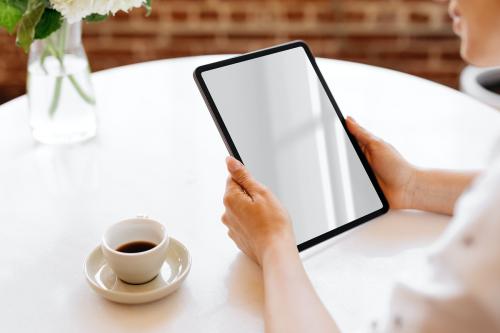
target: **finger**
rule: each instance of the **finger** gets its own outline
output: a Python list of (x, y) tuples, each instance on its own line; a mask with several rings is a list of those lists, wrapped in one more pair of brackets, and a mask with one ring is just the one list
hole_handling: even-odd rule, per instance
[(239, 237), (238, 233), (234, 232), (233, 230), (229, 230), (228, 232), (228, 236), (232, 239), (236, 246), (251, 260), (260, 265), (255, 255), (246, 242), (244, 242), (242, 238)]
[(234, 230), (230, 229), (229, 229), (227, 233), (230, 238), (241, 251), (245, 252), (245, 246), (238, 234)]
[(227, 226), (229, 227), (231, 223), (231, 221), (228, 213), (226, 212), (222, 215), (221, 219), (222, 223)]
[(228, 170), (233, 180), (245, 190), (251, 197), (255, 194), (261, 189), (261, 185), (252, 177), (250, 173), (242, 163), (233, 157), (229, 156), (226, 160)]
[(223, 202), (227, 209), (232, 209), (240, 206), (243, 204), (248, 203), (253, 201), (252, 197), (238, 184), (233, 180), (231, 176), (229, 176), (227, 181), (226, 186)]
[(249, 196), (247, 192), (244, 190), (245, 189), (235, 182), (231, 175), (229, 175), (226, 181), (226, 193), (228, 193), (228, 191), (238, 190), (243, 193), (247, 196)]
[(363, 146), (367, 145), (372, 141), (374, 141), (378, 139), (377, 137), (367, 130), (365, 129), (356, 122), (353, 118), (349, 116), (346, 121), (347, 126), (352, 135), (353, 135), (361, 146)]
[(221, 220), (224, 225), (230, 229), (234, 230), (238, 232), (240, 231), (240, 227), (238, 223), (238, 221), (235, 215), (233, 214), (228, 210), (226, 210), (223, 215), (222, 214)]

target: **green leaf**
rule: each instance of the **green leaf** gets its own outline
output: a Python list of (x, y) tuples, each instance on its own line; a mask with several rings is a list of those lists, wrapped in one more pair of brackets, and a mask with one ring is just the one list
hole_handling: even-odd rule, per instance
[(16, 26), (26, 9), (28, 0), (0, 0), (0, 26), (6, 29), (10, 33), (14, 32)]
[(47, 37), (52, 33), (60, 28), (63, 22), (62, 15), (57, 11), (53, 9), (46, 9), (37, 25), (36, 24), (34, 39), (43, 39)]
[(88, 22), (97, 22), (102, 21), (108, 18), (108, 15), (103, 15), (95, 13), (94, 14), (90, 14), (82, 19)]
[(0, 0), (0, 26), (6, 29), (10, 34), (14, 31), (16, 26), (18, 22), (22, 16), (22, 11), (15, 7), (8, 4), (4, 0)]
[(14, 7), (16, 8), (23, 13), (26, 11), (28, 0), (0, 0), (0, 2), (4, 2), (12, 7)]
[(146, 10), (146, 16), (149, 16), (151, 14), (152, 10), (152, 6), (151, 4), (152, 0), (145, 0), (143, 4), (143, 6)]
[(20, 20), (18, 25), (17, 32), (17, 37), (16, 41), (17, 45), (23, 48), (26, 53), (30, 46), (33, 41), (35, 34), (35, 28), (40, 20), (45, 9), (45, 0), (28, 0), (28, 4), (26, 10)]

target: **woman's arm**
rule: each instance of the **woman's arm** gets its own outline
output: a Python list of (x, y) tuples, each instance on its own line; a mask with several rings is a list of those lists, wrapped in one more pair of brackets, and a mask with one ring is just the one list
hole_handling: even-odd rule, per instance
[(356, 123), (353, 118), (347, 117), (347, 123), (348, 129), (356, 139), (368, 160), (392, 208), (399, 209), (415, 209), (429, 211), (444, 214), (452, 215), (454, 206), (457, 199), (479, 173), (475, 172), (456, 172), (441, 170), (431, 170), (419, 169), (409, 163), (389, 144), (378, 138)]
[(273, 248), (269, 250), (263, 258), (262, 264), (265, 287), (265, 316), (266, 332), (297, 332), (334, 333), (339, 331), (334, 321), (320, 300), (305, 272), (294, 242), (274, 243)]
[(450, 215), (452, 215), (455, 204), (457, 200), (478, 174), (478, 172), (457, 172), (441, 170), (432, 170), (416, 169), (415, 182), (413, 188), (412, 201), (408, 208), (421, 210)]
[(265, 320), (266, 332), (285, 332), (289, 333), (298, 332), (333, 333), (338, 332), (336, 325), (316, 294), (306, 274), (298, 253), (290, 221), (287, 213), (273, 194), (262, 185), (255, 181), (243, 165), (233, 158), (228, 158), (227, 163), (231, 175), (228, 180), (224, 200), (226, 208), (222, 220), (229, 228), (228, 234), (242, 251), (260, 265), (263, 271), (265, 294)]

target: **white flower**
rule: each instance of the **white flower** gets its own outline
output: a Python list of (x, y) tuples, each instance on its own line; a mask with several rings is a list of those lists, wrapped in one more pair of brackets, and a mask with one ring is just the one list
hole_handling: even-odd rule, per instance
[(88, 15), (96, 13), (97, 14), (106, 15), (110, 13), (114, 15), (117, 11), (127, 11), (135, 7), (140, 7), (146, 0), (49, 0), (54, 9), (60, 12), (69, 23), (73, 23), (79, 21)]
[(144, 0), (94, 0), (94, 4), (95, 12), (101, 14), (107, 13), (111, 12), (113, 15), (117, 12), (121, 10), (123, 11), (127, 11), (132, 8), (142, 6)]

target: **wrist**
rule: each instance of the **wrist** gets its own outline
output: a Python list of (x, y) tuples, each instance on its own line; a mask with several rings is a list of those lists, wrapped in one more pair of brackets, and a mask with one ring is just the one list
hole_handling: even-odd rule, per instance
[(408, 190), (409, 196), (408, 209), (421, 209), (421, 201), (423, 187), (426, 187), (423, 184), (425, 181), (426, 170), (419, 168), (413, 167), (413, 174), (412, 178), (411, 183)]
[(410, 176), (407, 184), (404, 189), (405, 194), (405, 198), (404, 203), (402, 209), (416, 209), (418, 205), (419, 185), (421, 181), (423, 170), (419, 168), (411, 166)]
[(298, 257), (298, 252), (293, 235), (293, 234), (287, 232), (281, 233), (283, 234), (272, 236), (267, 242), (266, 246), (262, 250), (260, 259), (261, 267), (264, 269), (270, 265), (274, 265), (278, 262), (283, 260), (291, 255), (297, 255)]

